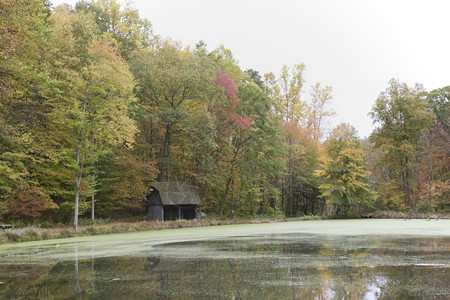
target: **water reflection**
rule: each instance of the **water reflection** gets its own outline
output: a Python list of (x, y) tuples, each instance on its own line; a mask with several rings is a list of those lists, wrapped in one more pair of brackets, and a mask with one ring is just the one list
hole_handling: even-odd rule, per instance
[(81, 289), (79, 281), (79, 266), (78, 247), (78, 243), (75, 243), (75, 249), (74, 253), (75, 259), (75, 295), (77, 299), (80, 294), (81, 292)]
[(292, 234), (286, 235), (254, 236), (229, 239), (165, 244), (149, 249), (145, 255), (127, 257), (95, 258), (95, 247), (91, 246), (91, 258), (78, 259), (78, 243), (74, 247), (74, 260), (57, 262), (43, 265), (29, 264), (0, 264), (0, 281), (6, 282), (0, 288), (0, 299), (40, 298), (55, 299), (75, 298), (82, 299), (200, 299), (344, 299), (411, 298), (444, 299), (450, 296), (449, 270), (450, 266), (450, 237), (415, 238), (398, 236), (368, 237), (360, 236), (346, 237)]

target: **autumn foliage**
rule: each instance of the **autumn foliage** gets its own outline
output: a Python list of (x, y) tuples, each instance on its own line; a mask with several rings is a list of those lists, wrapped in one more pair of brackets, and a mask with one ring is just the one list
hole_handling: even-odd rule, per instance
[(153, 33), (150, 21), (140, 18), (136, 10), (115, 0), (80, 1), (74, 8), (64, 4), (54, 8), (43, 0), (1, 0), (0, 8), (0, 222), (22, 219), (39, 222), (40, 218), (77, 225), (77, 218), (145, 216), (150, 183), (156, 181), (185, 181), (196, 185), (203, 201), (199, 210), (224, 217), (266, 215), (290, 216), (331, 214), (356, 215), (361, 212), (387, 209), (430, 213), (449, 212), (449, 86), (428, 92), (420, 85), (411, 87), (394, 78), (375, 101), (371, 116), (377, 126), (370, 138), (361, 142), (355, 129), (348, 123), (331, 129), (328, 122), (334, 113), (327, 105), (333, 101), (332, 87), (317, 82), (306, 88), (304, 73), (305, 65), (283, 66), (278, 74), (270, 73), (262, 75), (253, 69), (243, 71), (231, 51), (222, 46), (210, 51), (203, 41), (190, 48), (169, 39), (162, 39)]
[(221, 110), (221, 112), (227, 121), (234, 125), (245, 132), (247, 130), (251, 127), (251, 118), (248, 116), (241, 116), (239, 113), (239, 109), (242, 105), (238, 97), (238, 90), (236, 85), (224, 71), (219, 70), (216, 74), (215, 84), (223, 89), (228, 101), (228, 102)]

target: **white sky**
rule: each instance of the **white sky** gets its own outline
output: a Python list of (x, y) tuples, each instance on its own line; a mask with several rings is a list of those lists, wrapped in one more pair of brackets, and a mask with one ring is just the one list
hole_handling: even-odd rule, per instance
[[(372, 130), (372, 120), (367, 116), (380, 92), (386, 89), (391, 78), (396, 78), (410, 86), (420, 82), (428, 91), (450, 85), (450, 0), (291, 0), (230, 0), (226, 1), (208, 0), (133, 0), (134, 6), (140, 11), (140, 16), (151, 21), (155, 33), (163, 37), (169, 37), (186, 45), (194, 45), (200, 40), (206, 41), (208, 50), (212, 50), (222, 44), (232, 51), (242, 69), (252, 68), (263, 74), (269, 72), (278, 74), (283, 64), (290, 66), (303, 62), (306, 66), (305, 77), (305, 97), (309, 97), (310, 86), (317, 82), (333, 87), (334, 100), (331, 107), (337, 114), (331, 122), (331, 128), (343, 121), (352, 124), (358, 131), (361, 137), (368, 136)], [(62, 3), (75, 4), (76, 0), (53, 0), (54, 5)]]

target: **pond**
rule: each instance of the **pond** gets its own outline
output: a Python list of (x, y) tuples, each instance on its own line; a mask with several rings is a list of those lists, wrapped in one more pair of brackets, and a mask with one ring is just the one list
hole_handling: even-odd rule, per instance
[(376, 299), (380, 298), (411, 299), (448, 299), (450, 295), (450, 220), (429, 221), (423, 220), (338, 220), (276, 223), (195, 228), (35, 242), (0, 246), (0, 299), (70, 299), (74, 298), (85, 299)]

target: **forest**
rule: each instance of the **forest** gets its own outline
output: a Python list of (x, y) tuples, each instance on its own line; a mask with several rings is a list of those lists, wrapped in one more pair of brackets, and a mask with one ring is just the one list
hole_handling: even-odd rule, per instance
[(335, 114), (328, 108), (333, 99), (333, 88), (318, 82), (308, 86), (304, 77), (305, 65), (281, 66), (279, 72), (263, 74), (254, 69), (242, 70), (230, 49), (221, 46), (211, 51), (203, 40), (192, 47), (183, 46), (180, 42), (158, 37), (149, 20), (142, 19), (136, 9), (113, 0), (80, 1), (73, 7), (62, 5), (55, 7), (47, 0), (0, 0), (0, 223), (21, 220), (28, 222), (59, 222), (78, 226), (78, 218), (123, 218), (144, 215), (150, 183), (157, 181), (189, 182), (196, 186), (202, 200), (201, 210), (207, 214), (225, 218), (233, 217), (326, 215), (353, 216), (376, 211), (409, 211), (425, 213), (450, 213), (449, 155), (450, 114), (449, 110), (450, 86), (426, 92), (422, 85), (409, 86), (393, 78), (375, 100), (369, 116), (376, 125), (369, 138), (361, 139), (352, 125), (344, 123), (327, 132), (324, 125)]

